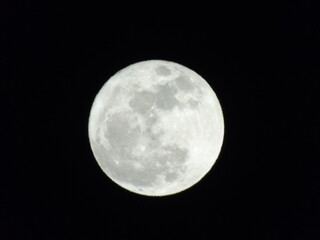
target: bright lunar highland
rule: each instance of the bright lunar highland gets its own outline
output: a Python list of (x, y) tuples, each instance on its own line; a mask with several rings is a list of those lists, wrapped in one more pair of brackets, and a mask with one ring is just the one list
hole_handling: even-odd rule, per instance
[(188, 68), (176, 63), (162, 60), (150, 60), (133, 64), (119, 71), (107, 81), (96, 96), (91, 109), (89, 120), (89, 137), (92, 150), (99, 165), (107, 176), (120, 186), (135, 193), (150, 196), (163, 196), (178, 193), (192, 186), (207, 174), (215, 162), (220, 152), (224, 134), (224, 124), (222, 110), (216, 95), (208, 83), (199, 75)]

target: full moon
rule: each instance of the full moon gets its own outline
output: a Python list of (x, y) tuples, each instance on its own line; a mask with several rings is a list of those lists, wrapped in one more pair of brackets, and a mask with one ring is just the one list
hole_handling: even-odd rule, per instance
[(192, 70), (174, 62), (159, 60), (149, 60), (133, 64), (119, 71), (106, 82), (96, 96), (91, 109), (89, 120), (89, 138), (92, 151), (99, 165), (105, 174), (118, 185), (134, 193), (150, 196), (163, 196), (177, 193), (189, 188), (198, 182), (209, 172), (219, 155), (223, 141), (224, 131), (224, 123), (222, 110), (218, 98), (210, 86), (202, 77)]

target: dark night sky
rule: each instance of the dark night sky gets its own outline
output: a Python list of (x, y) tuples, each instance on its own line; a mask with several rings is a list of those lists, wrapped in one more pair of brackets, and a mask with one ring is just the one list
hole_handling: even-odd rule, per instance
[[(1, 21), (5, 24), (1, 31), (2, 52), (0, 61), (3, 68), (0, 90), (3, 97), (2, 118), (5, 128), (1, 131), (4, 149), (1, 212), (0, 239), (7, 239), (209, 239), (315, 239), (319, 240), (320, 210), (319, 115), (320, 45), (319, 7), (305, 3), (286, 5), (253, 5), (245, 3), (201, 6), (188, 5), (184, 8), (158, 2), (145, 6), (114, 5), (74, 4), (25, 3), (14, 1), (2, 7)], [(225, 121), (225, 140), (220, 156), (210, 173), (199, 183), (192, 188), (177, 195), (160, 198), (143, 197), (124, 190), (109, 180), (99, 168), (90, 149), (87, 133), (89, 111), (95, 95), (107, 79), (120, 69), (132, 63), (149, 59), (163, 59), (177, 62), (194, 70), (206, 79), (215, 91), (222, 105)]]

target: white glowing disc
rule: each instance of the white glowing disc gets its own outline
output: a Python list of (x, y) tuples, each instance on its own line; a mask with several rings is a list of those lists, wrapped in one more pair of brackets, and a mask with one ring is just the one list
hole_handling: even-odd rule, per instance
[(193, 71), (177, 63), (159, 60), (151, 60), (133, 64), (119, 71), (106, 82), (97, 95), (92, 106), (89, 121), (89, 137), (92, 150), (98, 163), (107, 176), (120, 186), (128, 190), (139, 194), (151, 196), (162, 196), (178, 193), (192, 186), (205, 176), (212, 167), (220, 153), (224, 134), (224, 125), (223, 116), (220, 104), (213, 90), (203, 78)]

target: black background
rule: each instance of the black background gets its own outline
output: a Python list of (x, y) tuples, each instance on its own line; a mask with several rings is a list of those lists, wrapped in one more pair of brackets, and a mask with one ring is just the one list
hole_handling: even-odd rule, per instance
[[(13, 1), (2, 6), (1, 22), (5, 24), (1, 31), (2, 52), (0, 61), (3, 68), (1, 80), (2, 110), (3, 170), (2, 179), (0, 239), (236, 239), (319, 239), (320, 212), (319, 143), (319, 118), (320, 34), (319, 7), (309, 3), (272, 4), (231, 3), (203, 5), (193, 3), (176, 6), (170, 3), (156, 1), (143, 4), (122, 2), (118, 5), (85, 3), (70, 4), (44, 1), (40, 4), (25, 2)], [(152, 198), (134, 194), (119, 187), (107, 178), (97, 165), (89, 146), (87, 127), (90, 108), (96, 94), (108, 78), (122, 68), (132, 63), (149, 59), (162, 59), (177, 62), (194, 70), (206, 79), (215, 91), (223, 108), (225, 123), (225, 139), (220, 156), (210, 173), (193, 187), (179, 194), (160, 198)]]

